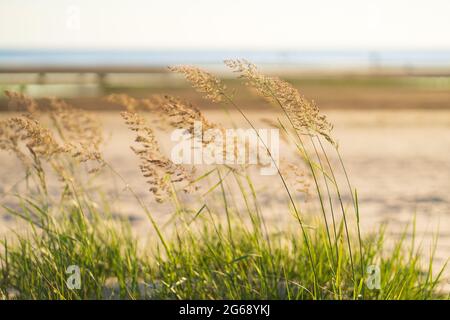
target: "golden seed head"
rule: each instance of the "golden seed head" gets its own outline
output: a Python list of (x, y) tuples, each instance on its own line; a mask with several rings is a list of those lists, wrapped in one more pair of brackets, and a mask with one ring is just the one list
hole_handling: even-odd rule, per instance
[(38, 109), (38, 105), (34, 99), (22, 93), (5, 90), (5, 94), (8, 99), (8, 108), (9, 108), (13, 110), (26, 111), (30, 113), (35, 113)]
[(147, 124), (144, 118), (138, 114), (125, 111), (120, 113), (129, 129), (136, 132), (136, 137), (135, 142), (137, 142), (139, 147), (130, 147), (140, 160), (140, 169), (150, 187), (149, 191), (154, 194), (155, 198), (158, 202), (162, 202), (170, 193), (170, 183), (186, 182), (190, 183), (191, 178), (188, 172), (180, 165), (174, 164), (171, 160), (161, 153), (157, 140), (153, 131)]
[(194, 126), (195, 122), (201, 122), (203, 130), (218, 128), (218, 126), (208, 121), (198, 108), (194, 107), (192, 104), (183, 102), (179, 99), (169, 96), (165, 96), (164, 101), (161, 105), (161, 110), (168, 118), (169, 125), (175, 128), (186, 129), (188, 133), (193, 133)]
[(224, 64), (237, 73), (239, 73), (241, 78), (245, 80), (247, 85), (254, 87), (261, 95), (270, 101), (280, 106), (285, 112), (289, 118), (295, 130), (306, 135), (314, 132), (322, 136), (330, 142), (334, 144), (331, 134), (332, 126), (328, 121), (324, 115), (321, 115), (318, 107), (314, 101), (309, 101), (294, 88), (291, 84), (276, 77), (272, 77), (261, 74), (255, 65), (245, 60), (226, 60)]
[(18, 116), (0, 122), (0, 149), (12, 152), (22, 161), (27, 165), (31, 162), (27, 160), (24, 148), (29, 150), (33, 156), (48, 159), (55, 155), (65, 152), (65, 149), (58, 144), (49, 130), (41, 126), (38, 121), (24, 116)]
[(185, 77), (197, 91), (203, 94), (205, 98), (213, 102), (224, 102), (225, 98), (224, 94), (226, 91), (226, 86), (217, 78), (211, 74), (196, 67), (192, 66), (176, 66), (174, 67), (169, 67), (170, 71), (176, 72), (184, 75)]
[(293, 163), (285, 163), (281, 169), (282, 175), (286, 177), (293, 187), (298, 193), (304, 194), (306, 198), (309, 196), (310, 190), (310, 179), (308, 175), (307, 170), (303, 169), (299, 166)]
[(54, 98), (49, 99), (50, 109), (50, 117), (52, 121), (65, 145), (66, 150), (76, 159), (81, 162), (93, 161), (103, 165), (102, 154), (101, 156), (100, 147), (103, 141), (102, 126), (98, 120), (83, 110), (75, 108), (64, 101)]
[(124, 107), (129, 112), (136, 112), (139, 105), (139, 101), (136, 99), (125, 94), (111, 94), (105, 98), (106, 100), (107, 101), (113, 103), (118, 104)]

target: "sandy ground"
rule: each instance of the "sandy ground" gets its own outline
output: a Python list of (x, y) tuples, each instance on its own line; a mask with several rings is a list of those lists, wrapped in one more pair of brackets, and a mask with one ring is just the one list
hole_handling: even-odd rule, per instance
[[(423, 243), (424, 254), (427, 254), (434, 235), (439, 231), (436, 259), (437, 265), (442, 265), (450, 255), (450, 111), (404, 111), (380, 111), (330, 110), (326, 113), (335, 125), (334, 135), (337, 139), (353, 185), (358, 191), (359, 196), (362, 228), (364, 232), (376, 230), (381, 224), (388, 223), (388, 236), (392, 239), (399, 237), (402, 231), (412, 222), (415, 214), (417, 222), (417, 239)], [(145, 183), (137, 168), (137, 160), (129, 148), (132, 137), (116, 112), (102, 112), (101, 118), (108, 136), (108, 143), (105, 150), (105, 156), (108, 162), (118, 170), (135, 190), (151, 204), (151, 198), (146, 191)], [(272, 177), (261, 177), (256, 174), (254, 179), (269, 223), (281, 229), (292, 224), (293, 220), (286, 211), (286, 196), (279, 181)], [(115, 213), (128, 216), (136, 232), (144, 236), (149, 234), (151, 229), (144, 215), (130, 196), (123, 192), (123, 185), (106, 173), (101, 182), (109, 198), (109, 203)], [(1, 152), (0, 157), (1, 197), (3, 202), (12, 201), (6, 194), (14, 183), (23, 178), (23, 171), (15, 159)], [(276, 119), (276, 113), (252, 111), (247, 112), (259, 127), (268, 127), (260, 119), (265, 118)], [(171, 210), (170, 206), (150, 204), (160, 221), (165, 221)], [(3, 215), (0, 221), (0, 232), (4, 232), (18, 223), (10, 216)], [(210, 120), (224, 123), (224, 114), (219, 111), (207, 111), (206, 114)], [(283, 156), (287, 157), (287, 161), (295, 161), (289, 151), (283, 152)], [(317, 204), (313, 198), (308, 201), (312, 209)], [(162, 146), (167, 149), (169, 145), (165, 142)], [(331, 162), (336, 163), (336, 158), (332, 157)], [(1, 114), (0, 118), (5, 118), (7, 114)]]

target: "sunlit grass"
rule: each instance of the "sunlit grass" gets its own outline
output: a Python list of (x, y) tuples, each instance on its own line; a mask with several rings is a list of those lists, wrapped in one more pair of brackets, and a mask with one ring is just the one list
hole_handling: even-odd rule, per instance
[[(153, 129), (139, 113), (144, 105), (147, 111), (165, 113), (168, 127), (179, 128), (200, 120), (206, 126), (219, 127), (209, 122), (197, 109), (171, 97), (147, 101), (120, 95), (109, 97), (128, 109), (121, 114), (126, 124), (136, 135), (134, 151), (140, 161), (140, 169), (149, 184), (149, 198), (170, 203), (174, 209), (171, 228), (163, 230), (146, 202), (103, 157), (101, 152), (102, 136), (98, 121), (61, 101), (50, 100), (49, 129), (38, 119), (42, 111), (33, 99), (17, 93), (7, 93), (12, 101), (27, 108), (28, 114), (0, 122), (0, 148), (16, 154), (26, 167), (27, 192), (16, 194), (17, 207), (4, 206), (4, 211), (24, 221), (24, 228), (2, 242), (0, 253), (0, 296), (7, 299), (107, 299), (111, 298), (144, 299), (417, 299), (446, 298), (439, 291), (441, 270), (433, 270), (433, 254), (429, 261), (424, 261), (413, 237), (410, 243), (405, 243), (406, 234), (392, 246), (387, 247), (383, 229), (374, 234), (361, 234), (358, 194), (352, 186), (337, 144), (332, 135), (332, 126), (320, 112), (316, 104), (306, 99), (287, 82), (261, 74), (256, 67), (244, 61), (227, 61), (228, 65), (261, 95), (283, 111), (284, 118), (276, 118), (276, 125), (287, 138), (297, 154), (297, 162), (304, 165), (311, 179), (312, 188), (318, 207), (317, 215), (306, 215), (295, 191), (288, 185), (285, 173), (276, 165), (277, 177), (289, 202), (283, 212), (293, 220), (289, 229), (277, 230), (268, 225), (260, 208), (259, 197), (248, 169), (240, 166), (217, 165), (207, 172), (199, 172), (193, 178), (186, 168), (175, 164), (160, 151)], [(140, 210), (147, 216), (152, 232), (152, 242), (143, 244), (134, 235), (127, 221), (114, 218), (106, 202), (95, 200), (109, 198), (99, 189), (87, 188), (100, 171), (108, 171), (123, 183), (123, 191), (131, 194)], [(221, 81), (210, 74), (194, 67), (179, 67), (172, 69), (185, 75), (195, 88), (209, 99), (228, 108), (236, 109), (254, 131), (255, 125)], [(48, 194), (47, 171), (55, 172), (61, 181), (61, 190), (58, 200)], [(207, 185), (195, 202), (184, 202), (178, 193), (200, 183)], [(80, 288), (69, 287), (68, 282), (73, 275), (70, 266), (77, 266), (80, 271)], [(238, 188), (231, 191), (226, 184), (232, 178)], [(242, 209), (235, 205), (236, 199), (245, 204)], [(273, 163), (273, 156), (258, 134)], [(337, 178), (338, 171), (345, 182), (340, 184)], [(87, 180), (83, 165), (87, 165), (89, 174)], [(208, 206), (208, 199), (214, 201), (214, 208)], [(330, 160), (330, 151), (335, 157), (336, 163)]]
[[(102, 208), (96, 209), (83, 198), (79, 202), (64, 208), (59, 216), (52, 216), (31, 199), (22, 199), (22, 210), (12, 213), (20, 216), (29, 224), (29, 231), (9, 241), (2, 241), (0, 291), (3, 298), (29, 299), (241, 299), (417, 299), (444, 298), (438, 291), (439, 278), (432, 275), (432, 268), (427, 268), (412, 244), (399, 241), (393, 250), (384, 250), (384, 237), (382, 232), (364, 237), (362, 254), (355, 248), (354, 260), (366, 266), (377, 265), (381, 270), (379, 288), (370, 288), (370, 274), (356, 276), (363, 281), (355, 293), (349, 256), (344, 243), (344, 235), (341, 224), (339, 234), (339, 259), (337, 267), (330, 265), (326, 228), (319, 224), (310, 232), (317, 277), (311, 272), (307, 249), (301, 235), (295, 232), (271, 233), (268, 238), (257, 224), (246, 227), (233, 219), (231, 236), (227, 226), (218, 222), (219, 218), (212, 212), (207, 213), (190, 227), (183, 225), (164, 236), (165, 247), (156, 244), (144, 251), (138, 249), (138, 240), (133, 237), (127, 221), (114, 221)], [(80, 267), (81, 285), (79, 289), (69, 289), (67, 282), (71, 274), (67, 268), (72, 265)], [(191, 218), (193, 213), (177, 212)]]

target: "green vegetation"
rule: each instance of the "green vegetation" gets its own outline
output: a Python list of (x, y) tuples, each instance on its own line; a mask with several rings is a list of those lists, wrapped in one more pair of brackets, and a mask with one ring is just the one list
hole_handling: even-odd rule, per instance
[[(367, 288), (370, 274), (366, 273), (362, 278), (358, 271), (355, 286), (353, 281), (349, 256), (345, 246), (343, 229), (341, 224), (338, 239), (338, 265), (330, 265), (326, 228), (320, 224), (309, 233), (316, 276), (312, 273), (308, 257), (308, 249), (299, 233), (272, 234), (266, 238), (258, 221), (247, 228), (233, 220), (231, 229), (218, 222), (218, 218), (213, 212), (204, 212), (204, 218), (199, 217), (195, 227), (182, 224), (168, 235), (151, 248), (138, 249), (138, 241), (132, 237), (127, 221), (113, 220), (105, 208), (94, 209), (85, 195), (79, 195), (76, 200), (61, 210), (61, 215), (53, 216), (39, 204), (30, 199), (21, 199), (21, 210), (10, 212), (21, 217), (29, 224), (30, 231), (15, 238), (12, 242), (4, 241), (1, 256), (0, 294), (4, 298), (33, 299), (199, 299), (419, 299), (444, 298), (437, 293), (438, 277), (433, 278), (431, 266), (424, 270), (419, 253), (401, 239), (392, 251), (383, 250), (384, 239), (382, 231), (375, 236), (364, 236), (362, 254), (354, 247), (354, 261), (364, 266), (377, 265), (380, 269), (380, 289)], [(68, 288), (67, 282), (71, 274), (67, 268), (72, 265), (80, 266), (80, 290)], [(186, 220), (196, 218), (192, 212), (177, 212)]]

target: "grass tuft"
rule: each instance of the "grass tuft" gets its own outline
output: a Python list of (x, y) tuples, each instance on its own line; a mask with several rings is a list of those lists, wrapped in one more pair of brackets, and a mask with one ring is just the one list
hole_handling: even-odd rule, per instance
[[(286, 173), (282, 170), (252, 122), (218, 78), (195, 67), (177, 67), (170, 70), (183, 74), (205, 98), (237, 111), (253, 129), (275, 167), (289, 202), (284, 212), (293, 216), (291, 229), (278, 231), (265, 220), (250, 171), (244, 166), (216, 165), (202, 173), (176, 163), (160, 151), (154, 131), (138, 111), (158, 113), (169, 128), (192, 132), (194, 122), (199, 121), (207, 128), (224, 129), (208, 121), (195, 107), (171, 97), (138, 100), (124, 95), (107, 98), (124, 106), (127, 111), (122, 113), (125, 124), (136, 134), (133, 150), (139, 159), (141, 172), (148, 183), (152, 200), (169, 202), (174, 209), (170, 228), (164, 231), (144, 200), (106, 160), (101, 153), (103, 140), (100, 125), (95, 118), (58, 100), (51, 100), (48, 112), (50, 123), (47, 127), (43, 118), (46, 111), (32, 99), (22, 94), (7, 92), (11, 102), (27, 110), (27, 114), (0, 122), (0, 148), (17, 156), (26, 168), (26, 190), (16, 195), (15, 206), (3, 206), (4, 211), (23, 221), (23, 227), (1, 241), (0, 258), (0, 298), (7, 299), (422, 299), (446, 298), (438, 291), (443, 270), (433, 270), (433, 254), (425, 266), (415, 242), (414, 226), (411, 243), (405, 243), (407, 233), (388, 248), (383, 229), (374, 234), (361, 234), (358, 195), (352, 186), (330, 124), (314, 102), (310, 102), (287, 82), (261, 74), (257, 68), (248, 62), (236, 60), (226, 62), (240, 77), (283, 112), (284, 119), (277, 119), (280, 128), (297, 153), (296, 165), (287, 165), (302, 185), (309, 176), (319, 210), (317, 217), (305, 214), (298, 191), (289, 187)], [(148, 218), (153, 231), (150, 243), (144, 245), (134, 236), (128, 221), (113, 216), (107, 203), (94, 199), (106, 199), (100, 189), (90, 187), (93, 181), (106, 169), (121, 181)], [(47, 181), (51, 172), (59, 178), (61, 187), (58, 201), (48, 190)], [(184, 201), (179, 191), (196, 193), (196, 201)], [(339, 184), (338, 173), (346, 179), (344, 189)], [(330, 151), (339, 161), (336, 167), (330, 157)], [(214, 144), (214, 139), (200, 141), (203, 145)], [(235, 182), (236, 189), (230, 190), (230, 182)], [(201, 182), (207, 189), (198, 192)], [(235, 204), (239, 201), (244, 204), (243, 209)]]

